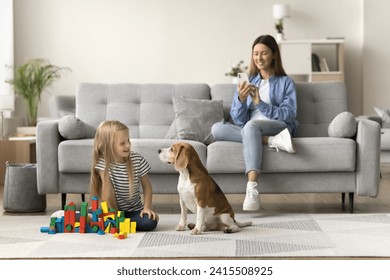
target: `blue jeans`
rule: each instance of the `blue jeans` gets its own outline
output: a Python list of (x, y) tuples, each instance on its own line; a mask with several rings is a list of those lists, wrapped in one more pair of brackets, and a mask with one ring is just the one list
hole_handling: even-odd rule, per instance
[(136, 226), (136, 231), (150, 231), (154, 230), (157, 226), (158, 222), (148, 218), (150, 217), (146, 214), (144, 214), (142, 218), (140, 215), (141, 211), (135, 211), (131, 212), (125, 211), (125, 216), (126, 218), (130, 218), (131, 222), (135, 221), (137, 223)]
[(226, 122), (220, 122), (213, 124), (211, 132), (217, 141), (230, 141), (243, 143), (243, 151), (246, 173), (253, 170), (254, 171), (260, 172), (262, 161), (262, 150), (263, 146), (262, 141), (262, 136), (273, 136), (279, 133), (288, 126), (282, 121), (272, 120), (249, 120), (242, 128), (233, 124)]

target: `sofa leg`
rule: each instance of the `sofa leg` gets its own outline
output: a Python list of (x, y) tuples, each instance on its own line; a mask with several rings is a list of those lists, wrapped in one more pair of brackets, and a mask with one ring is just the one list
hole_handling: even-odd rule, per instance
[(66, 193), (62, 193), (61, 196), (61, 202), (62, 208), (61, 208), (63, 211), (66, 203), (66, 198), (67, 194)]
[[(349, 194), (349, 212), (352, 213), (353, 213), (354, 199), (354, 193), (352, 192), (350, 193)], [(343, 193), (341, 194), (342, 196), (342, 208), (344, 212), (345, 210), (345, 195), (347, 194)]]
[(349, 194), (349, 212), (352, 213), (353, 213), (354, 199), (354, 193), (352, 192), (350, 193)]

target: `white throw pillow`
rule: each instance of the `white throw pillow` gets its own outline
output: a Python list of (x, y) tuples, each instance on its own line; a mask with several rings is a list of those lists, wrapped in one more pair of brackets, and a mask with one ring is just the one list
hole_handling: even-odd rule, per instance
[(95, 136), (96, 129), (90, 125), (84, 122), (75, 116), (73, 115), (69, 115), (62, 117), (59, 121), (58, 126), (59, 134), (66, 139), (85, 139), (94, 138)]
[(328, 134), (330, 137), (347, 138), (351, 138), (355, 136), (357, 129), (357, 125), (355, 116), (351, 113), (346, 111), (339, 114), (335, 117), (329, 125), (328, 128)]

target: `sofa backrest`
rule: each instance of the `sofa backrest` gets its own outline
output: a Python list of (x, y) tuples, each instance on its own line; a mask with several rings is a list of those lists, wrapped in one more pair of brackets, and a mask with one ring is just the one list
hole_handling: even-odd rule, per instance
[(76, 116), (85, 122), (95, 127), (97, 127), (102, 121), (115, 119), (120, 121), (127, 125), (130, 129), (131, 138), (149, 138), (154, 139), (165, 138), (173, 121), (175, 116), (172, 101), (172, 97), (186, 97), (196, 99), (210, 99), (210, 87), (206, 84), (132, 84), (128, 83), (118, 84), (82, 83), (78, 87), (76, 93)]
[[(237, 84), (216, 84), (211, 87), (206, 84), (133, 84), (127, 83), (117, 84), (82, 83), (78, 87), (76, 94), (76, 116), (96, 128), (103, 120), (114, 119), (121, 121), (129, 127), (132, 138), (147, 138), (156, 139), (165, 138), (175, 117), (172, 101), (172, 97), (184, 97), (196, 99), (205, 99), (222, 100), (225, 120), (230, 120), (229, 112)], [(332, 82), (302, 82), (296, 83), (298, 108), (297, 118), (299, 123), (296, 137), (315, 137), (328, 136), (328, 126), (335, 116), (342, 112), (347, 110), (347, 97), (344, 83), (336, 81)]]
[(347, 110), (347, 95), (345, 85), (343, 82), (335, 81), (330, 82), (298, 83), (296, 84), (298, 109), (297, 119), (299, 123), (296, 137), (319, 137), (328, 136), (328, 127), (330, 123), (338, 114)]
[[(297, 105), (298, 109), (297, 114), (297, 119), (299, 123), (295, 137), (324, 137), (328, 136), (328, 126), (335, 116), (342, 112), (347, 110), (347, 100), (346, 89), (344, 83), (336, 81), (329, 82), (300, 82), (296, 83), (297, 97)], [(235, 91), (237, 85), (231, 84), (218, 84), (211, 87), (211, 98), (215, 100), (223, 100), (224, 104), (225, 120), (228, 120), (229, 116), (228, 114)]]

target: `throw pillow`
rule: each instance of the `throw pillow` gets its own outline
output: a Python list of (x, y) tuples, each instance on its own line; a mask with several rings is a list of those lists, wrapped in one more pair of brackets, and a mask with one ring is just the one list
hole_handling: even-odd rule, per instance
[(62, 117), (59, 121), (58, 125), (59, 133), (66, 139), (83, 139), (94, 138), (95, 136), (96, 129), (90, 125), (84, 122), (75, 116), (73, 115), (69, 115)]
[(211, 133), (211, 128), (214, 123), (223, 121), (223, 101), (219, 100), (206, 100), (192, 99), (180, 97), (172, 97), (173, 105), (175, 113), (175, 119), (171, 126), (170, 131), (167, 136), (172, 138), (173, 132), (176, 126), (176, 139), (185, 140), (193, 140), (208, 144), (212, 143), (214, 139)]
[(388, 109), (383, 109), (376, 107), (374, 107), (374, 109), (378, 115), (378, 116), (382, 118), (383, 123), (390, 122), (390, 110)]
[(329, 125), (328, 128), (328, 134), (330, 137), (347, 138), (351, 138), (355, 136), (357, 128), (356, 125), (356, 120), (355, 116), (351, 113), (346, 111), (339, 114), (335, 117)]
[(168, 132), (165, 137), (167, 139), (177, 139), (176, 126), (176, 120), (174, 119), (170, 127)]

